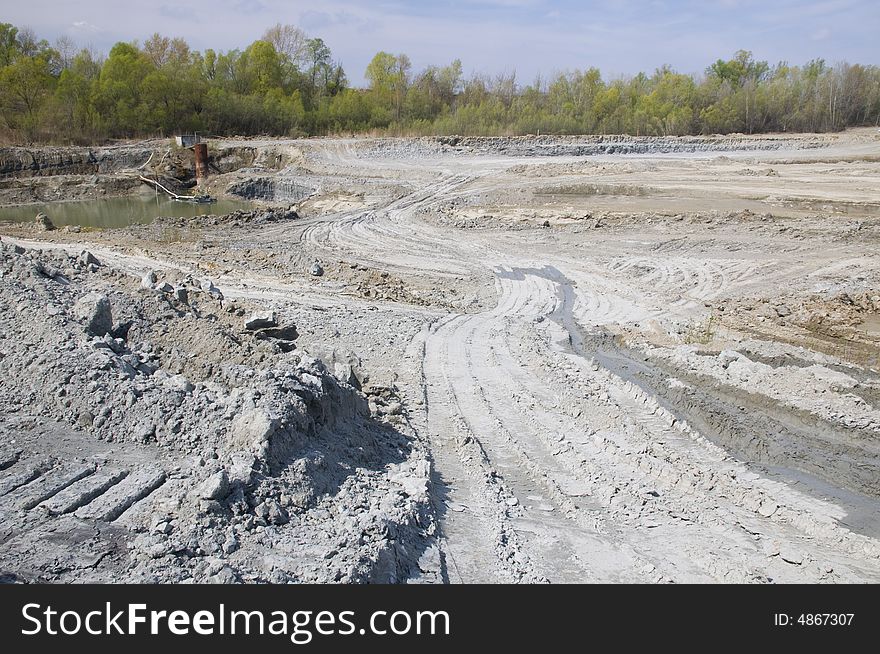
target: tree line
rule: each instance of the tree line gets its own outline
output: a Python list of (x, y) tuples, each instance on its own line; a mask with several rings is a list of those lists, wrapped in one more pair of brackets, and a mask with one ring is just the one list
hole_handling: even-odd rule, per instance
[(295, 26), (277, 24), (243, 50), (196, 52), (182, 39), (154, 34), (141, 44), (119, 42), (105, 57), (64, 37), (51, 44), (27, 30), (0, 22), (0, 134), (9, 142), (95, 143), (110, 138), (127, 138), (197, 132), (219, 135), (317, 135), (347, 133), (497, 135), (607, 133), (641, 135), (835, 131), (851, 126), (880, 124), (880, 66), (840, 63), (831, 67), (819, 58), (800, 66), (755, 60), (751, 52), (739, 51), (729, 60), (719, 59), (699, 75), (682, 74), (665, 65), (654, 72), (604, 81), (598, 68), (568, 71), (520, 85), (514, 74), (464, 76), (461, 60), (415, 72), (407, 55), (378, 52), (365, 70), (368, 88), (353, 88), (324, 40), (311, 37)]

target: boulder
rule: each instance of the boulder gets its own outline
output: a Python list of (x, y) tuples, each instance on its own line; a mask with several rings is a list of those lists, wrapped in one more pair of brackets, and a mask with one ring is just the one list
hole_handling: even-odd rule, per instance
[(151, 289), (157, 283), (158, 279), (156, 272), (151, 270), (144, 275), (141, 280), (141, 284), (142, 288)]
[(314, 276), (322, 276), (324, 273), (324, 269), (318, 262), (314, 262), (310, 269), (310, 274)]
[(229, 483), (227, 474), (225, 470), (221, 470), (204, 480), (197, 488), (197, 493), (199, 498), (207, 500), (223, 500), (229, 493)]
[(45, 231), (52, 231), (56, 229), (55, 225), (53, 223), (49, 217), (41, 212), (36, 215), (35, 219), (35, 223), (38, 229)]
[(258, 465), (257, 459), (251, 454), (239, 451), (232, 454), (231, 459), (232, 462), (228, 469), (228, 473), (229, 483), (234, 486), (239, 486), (250, 487), (254, 481), (255, 469)]
[(333, 372), (334, 377), (339, 381), (348, 384), (361, 391), (361, 382), (356, 374), (354, 366), (352, 364), (345, 362), (338, 361), (334, 363)]
[(100, 261), (90, 252), (84, 249), (77, 260), (85, 267), (92, 265), (97, 266), (101, 266)]
[(285, 509), (275, 500), (271, 499), (267, 499), (255, 508), (255, 514), (259, 517), (264, 519), (268, 524), (277, 525), (282, 525), (289, 522), (289, 515)]
[(78, 300), (75, 304), (73, 310), (74, 316), (84, 323), (87, 331), (96, 336), (104, 336), (113, 329), (112, 311), (110, 303), (106, 296), (98, 293), (89, 293)]
[(259, 339), (263, 339), (270, 338), (291, 341), (296, 340), (299, 336), (295, 325), (291, 324), (281, 327), (271, 327), (258, 330), (255, 335)]
[(268, 449), (268, 442), (279, 426), (278, 422), (264, 411), (252, 410), (239, 415), (234, 418), (231, 425), (229, 435), (229, 447), (234, 450), (239, 449), (256, 453), (262, 453), (261, 450)]
[(273, 311), (254, 313), (245, 323), (245, 329), (252, 331), (260, 329), (277, 327), (276, 313)]

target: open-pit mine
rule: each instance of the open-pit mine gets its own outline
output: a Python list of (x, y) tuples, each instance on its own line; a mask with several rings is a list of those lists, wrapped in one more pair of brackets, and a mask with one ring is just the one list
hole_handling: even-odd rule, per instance
[[(210, 139), (206, 170), (196, 187), (193, 152), (161, 139), (95, 148), (0, 148), (0, 575), (4, 581), (451, 583), (496, 582), (880, 582), (880, 131), (866, 128), (834, 134), (658, 138), (612, 137)], [(168, 199), (208, 194), (219, 203), (190, 204)]]

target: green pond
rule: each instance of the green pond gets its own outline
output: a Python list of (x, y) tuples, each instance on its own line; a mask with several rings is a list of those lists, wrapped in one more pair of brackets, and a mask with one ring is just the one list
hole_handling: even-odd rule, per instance
[(214, 203), (206, 204), (198, 204), (174, 201), (169, 198), (142, 195), (137, 196), (84, 201), (62, 202), (5, 207), (0, 207), (0, 221), (27, 222), (34, 220), (37, 213), (44, 212), (56, 226), (77, 225), (85, 227), (110, 228), (149, 223), (159, 216), (176, 217), (191, 217), (210, 214), (224, 214), (239, 210), (253, 209), (253, 205), (249, 202), (221, 199)]

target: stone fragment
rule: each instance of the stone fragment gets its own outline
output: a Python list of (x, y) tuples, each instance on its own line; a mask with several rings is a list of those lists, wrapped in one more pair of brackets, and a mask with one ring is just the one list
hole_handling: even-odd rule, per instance
[(106, 296), (98, 293), (90, 293), (81, 297), (74, 306), (73, 311), (75, 317), (84, 323), (87, 331), (96, 336), (103, 336), (112, 330), (113, 324), (111, 306)]

